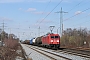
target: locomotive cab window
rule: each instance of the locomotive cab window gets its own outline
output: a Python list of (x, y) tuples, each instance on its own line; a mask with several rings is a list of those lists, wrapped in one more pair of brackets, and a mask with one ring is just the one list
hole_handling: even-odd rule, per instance
[(54, 36), (51, 36), (51, 38), (54, 38)]
[(51, 36), (51, 38), (59, 38), (59, 36)]
[(59, 36), (55, 36), (55, 38), (59, 38)]

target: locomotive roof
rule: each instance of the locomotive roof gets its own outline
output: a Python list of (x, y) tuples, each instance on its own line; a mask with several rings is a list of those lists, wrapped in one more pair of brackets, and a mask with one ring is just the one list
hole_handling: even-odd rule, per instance
[(49, 35), (53, 35), (51, 34), (55, 35), (59, 35), (57, 34), (52, 33), (48, 34), (42, 36), (45, 37)]

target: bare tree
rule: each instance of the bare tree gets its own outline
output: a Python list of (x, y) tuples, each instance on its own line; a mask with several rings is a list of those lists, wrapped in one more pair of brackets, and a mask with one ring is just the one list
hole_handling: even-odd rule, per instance
[(64, 33), (62, 37), (61, 38), (61, 45), (67, 46), (78, 47), (84, 47), (84, 46), (88, 47), (88, 44), (90, 48), (90, 39), (89, 41), (90, 37), (89, 39), (90, 35), (90, 31), (89, 30), (89, 34), (86, 28), (82, 29), (83, 28), (77, 29), (76, 28), (74, 29), (69, 28), (67, 29), (62, 33)]

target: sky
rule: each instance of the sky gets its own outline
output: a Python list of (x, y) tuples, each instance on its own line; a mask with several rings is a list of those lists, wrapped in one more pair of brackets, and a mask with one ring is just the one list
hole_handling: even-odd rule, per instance
[[(90, 17), (90, 0), (0, 0), (0, 27), (2, 30), (3, 20), (4, 22), (4, 26), (5, 26), (4, 28), (5, 32), (9, 33), (9, 34), (13, 33), (14, 34), (18, 37), (23, 40), (27, 39), (31, 39), (31, 38), (39, 36), (44, 35), (49, 32), (50, 32), (50, 26), (55, 26), (53, 30), (53, 33), (57, 33), (57, 29), (60, 34), (60, 17), (62, 17), (63, 28), (65, 31), (68, 28), (73, 28), (71, 29), (78, 28), (76, 29), (83, 28), (88, 28), (86, 29), (90, 30), (90, 19), (89, 21)], [(62, 12), (63, 10), (62, 16), (60, 14), (61, 8), (62, 6)], [(57, 13), (58, 12), (60, 13)], [(66, 12), (68, 13), (65, 13)]]

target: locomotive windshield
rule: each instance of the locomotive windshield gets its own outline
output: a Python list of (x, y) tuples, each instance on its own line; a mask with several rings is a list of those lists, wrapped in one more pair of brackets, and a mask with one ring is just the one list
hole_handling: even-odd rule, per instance
[(54, 36), (51, 36), (51, 38), (54, 38)]
[(59, 38), (59, 36), (51, 36), (51, 38)]
[(59, 36), (55, 36), (55, 38), (59, 38)]

